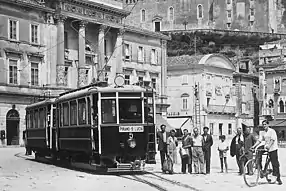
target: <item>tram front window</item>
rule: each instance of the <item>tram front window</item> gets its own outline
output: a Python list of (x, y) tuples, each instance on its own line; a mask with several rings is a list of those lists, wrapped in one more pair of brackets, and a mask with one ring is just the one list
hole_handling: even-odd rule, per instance
[(120, 99), (119, 102), (119, 122), (122, 123), (142, 123), (142, 101), (139, 99)]

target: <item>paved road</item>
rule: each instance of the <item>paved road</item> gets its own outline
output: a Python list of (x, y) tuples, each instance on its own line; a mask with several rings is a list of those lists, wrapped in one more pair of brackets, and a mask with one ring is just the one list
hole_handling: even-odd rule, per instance
[[(89, 191), (99, 190), (108, 191), (112, 190), (137, 191), (147, 191), (160, 190), (164, 191), (168, 190), (173, 191), (190, 190), (197, 191), (201, 190), (206, 191), (213, 191), (217, 189), (221, 191), (232, 190), (250, 190), (244, 183), (242, 177), (237, 175), (236, 170), (236, 166), (233, 158), (229, 158), (230, 170), (229, 174), (223, 174), (219, 173), (219, 163), (215, 161), (217, 157), (213, 153), (213, 167), (210, 175), (190, 175), (180, 174), (180, 164), (176, 164), (175, 167), (176, 174), (172, 175), (168, 175), (160, 173), (160, 165), (155, 165), (153, 171), (155, 175), (133, 176), (126, 175), (121, 177), (109, 175), (96, 175), (67, 169), (28, 160), (15, 156), (18, 152), (22, 157), (24, 153), (24, 148), (0, 148), (0, 191), (57, 191), (67, 190), (72, 191)], [(286, 191), (286, 168), (285, 164), (281, 164), (284, 186), (263, 184), (251, 189), (253, 191), (269, 190), (273, 189)], [(285, 148), (280, 156), (280, 161), (286, 161), (286, 150)], [(158, 161), (159, 163), (159, 157), (157, 156)]]

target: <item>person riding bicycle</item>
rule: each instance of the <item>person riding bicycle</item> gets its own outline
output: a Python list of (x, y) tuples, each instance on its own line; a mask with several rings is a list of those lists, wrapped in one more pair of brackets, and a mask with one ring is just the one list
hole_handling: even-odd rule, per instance
[[(271, 163), (273, 167), (273, 176), (275, 176), (278, 178), (276, 179), (279, 185), (282, 185), (282, 182), (280, 176), (280, 170), (279, 168), (280, 166), (278, 158), (278, 142), (277, 135), (274, 129), (270, 128), (269, 125), (269, 121), (267, 120), (261, 121), (264, 128), (265, 134), (259, 137), (261, 138), (250, 148), (253, 150), (263, 141), (265, 141), (265, 144), (264, 148), (268, 151)], [(262, 157), (262, 152), (260, 155), (260, 161)]]

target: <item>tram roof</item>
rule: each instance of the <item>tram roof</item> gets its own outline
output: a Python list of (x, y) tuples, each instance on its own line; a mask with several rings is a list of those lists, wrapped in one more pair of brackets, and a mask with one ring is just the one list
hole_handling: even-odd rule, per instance
[(38, 102), (32, 104), (27, 106), (26, 109), (26, 110), (29, 109), (37, 107), (46, 106), (44, 105), (53, 104), (55, 102), (56, 98), (50, 98), (52, 99), (48, 99)]
[(56, 100), (57, 102), (60, 101), (67, 100), (83, 96), (88, 95), (91, 93), (99, 93), (97, 92), (104, 93), (122, 92), (129, 93), (127, 92), (131, 93), (146, 92), (146, 88), (140, 87), (141, 86), (129, 85), (125, 85), (122, 87), (115, 87), (111, 86), (105, 87), (91, 87), (83, 89), (69, 93), (67, 93), (61, 96)]

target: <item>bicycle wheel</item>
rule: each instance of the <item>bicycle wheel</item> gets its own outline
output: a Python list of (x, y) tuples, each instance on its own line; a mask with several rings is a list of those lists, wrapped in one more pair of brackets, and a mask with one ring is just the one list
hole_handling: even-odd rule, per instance
[(252, 160), (248, 160), (244, 167), (244, 175), (243, 173), (244, 178), (244, 182), (245, 182), (247, 186), (252, 187), (256, 186), (258, 183), (260, 171), (260, 168), (258, 164), (257, 166), (255, 159), (250, 159)]

